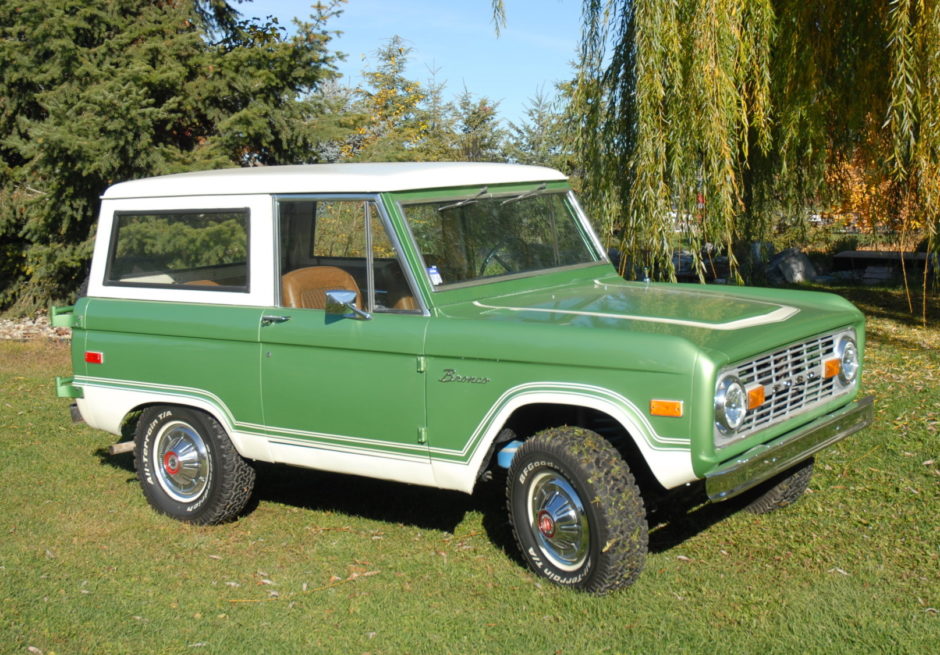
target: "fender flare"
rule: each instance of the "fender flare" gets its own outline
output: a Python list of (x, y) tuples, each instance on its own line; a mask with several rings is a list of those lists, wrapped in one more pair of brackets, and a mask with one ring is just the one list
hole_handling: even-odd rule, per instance
[(441, 487), (460, 489), (471, 493), (478, 471), (487, 464), (484, 460), (497, 436), (514, 412), (526, 406), (537, 404), (566, 405), (594, 409), (610, 416), (624, 428), (634, 442), (657, 481), (666, 488), (672, 488), (696, 479), (692, 466), (689, 439), (665, 437), (658, 434), (640, 409), (627, 398), (606, 388), (583, 384), (559, 382), (535, 382), (516, 386), (504, 392), (487, 413), (461, 451), (436, 448), (429, 448), (437, 481)]

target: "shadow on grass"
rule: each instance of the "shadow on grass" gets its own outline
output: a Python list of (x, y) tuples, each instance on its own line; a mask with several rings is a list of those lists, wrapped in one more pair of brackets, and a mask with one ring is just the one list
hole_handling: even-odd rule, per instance
[(649, 545), (649, 552), (654, 553), (666, 552), (705, 531), (743, 509), (752, 498), (749, 494), (718, 503), (708, 503), (702, 488), (695, 486), (690, 492), (675, 498), (651, 512), (648, 518), (650, 530)]
[(280, 465), (257, 463), (255, 467), (258, 474), (255, 490), (256, 502), (267, 502), (316, 511), (334, 512), (379, 521), (416, 526), (421, 528), (452, 532), (462, 521), (467, 512), (478, 509), (476, 498), (465, 494), (356, 476), (330, 473)]
[[(922, 325), (924, 307), (922, 290), (916, 280), (912, 280), (911, 299), (912, 308), (908, 303), (907, 297), (903, 288), (874, 287), (862, 285), (844, 285), (834, 286), (814, 285), (792, 286), (796, 289), (807, 289), (838, 294), (856, 305), (870, 318), (878, 318), (890, 320), (909, 327), (918, 327)], [(926, 318), (929, 325), (936, 325), (940, 318), (940, 294), (928, 289), (926, 308)]]
[(866, 331), (866, 338), (867, 344), (880, 346), (909, 351), (922, 351), (930, 349), (931, 345), (930, 340), (935, 344), (937, 343), (936, 333), (929, 335), (926, 333), (913, 333), (910, 339), (887, 333), (873, 326), (869, 325)]
[[(494, 480), (479, 483), (473, 495), (374, 479), (256, 462), (257, 479), (253, 496), (244, 513), (249, 514), (262, 502), (319, 512), (328, 512), (453, 534), (469, 512), (480, 512), (484, 530), (492, 543), (521, 566), (526, 566), (516, 545), (505, 507), (504, 481), (500, 475)], [(702, 490), (694, 486), (690, 491), (659, 506), (648, 516), (650, 527), (649, 552), (654, 553), (667, 552), (739, 511), (748, 501), (735, 499), (715, 504), (705, 502)], [(132, 474), (127, 480), (128, 485), (137, 485), (132, 452), (112, 456), (103, 448), (95, 452), (101, 463)]]
[(322, 512), (334, 512), (355, 517), (440, 531), (453, 534), (469, 512), (479, 512), (483, 517), (483, 527), (492, 543), (515, 558), (515, 548), (511, 531), (506, 515), (501, 484), (494, 481), (480, 483), (472, 496), (457, 492), (360, 477), (282, 466), (259, 463), (255, 465), (258, 474), (253, 503), (266, 502)]
[(126, 472), (131, 475), (124, 481), (129, 485), (137, 485), (138, 481), (134, 464), (134, 456), (132, 452), (123, 453), (111, 456), (106, 448), (99, 448), (95, 450), (94, 454), (99, 460), (100, 465), (105, 466), (109, 466), (118, 470)]

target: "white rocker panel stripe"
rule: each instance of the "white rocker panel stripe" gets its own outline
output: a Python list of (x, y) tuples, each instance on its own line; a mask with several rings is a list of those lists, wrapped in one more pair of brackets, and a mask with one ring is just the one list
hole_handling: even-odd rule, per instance
[[(204, 410), (211, 414), (225, 426), (227, 431), (248, 437), (259, 437), (295, 446), (311, 446), (310, 440), (317, 441), (316, 445), (325, 449), (364, 453), (380, 450), (392, 457), (391, 451), (406, 451), (397, 456), (427, 462), (427, 447), (422, 445), (392, 442), (326, 433), (271, 427), (253, 423), (237, 421), (225, 402), (211, 392), (202, 389), (163, 384), (76, 376), (75, 385), (83, 387), (87, 399), (89, 389), (110, 391), (106, 401), (94, 403), (94, 409), (107, 408), (102, 416), (103, 421), (93, 424), (86, 418), (90, 425), (120, 435), (120, 421), (136, 406), (158, 402), (181, 403), (183, 398), (186, 403)], [(133, 394), (122, 398), (118, 392), (129, 392)], [(96, 411), (86, 405), (91, 416)], [(244, 455), (240, 447), (236, 444), (240, 453)]]
[(434, 487), (438, 486), (432, 469), (427, 458), (406, 457), (386, 452), (377, 455), (373, 449), (369, 451), (344, 449), (334, 449), (317, 444), (313, 445), (308, 442), (296, 443), (271, 439), (267, 445), (272, 457), (271, 462), (280, 463), (345, 474), (359, 475), (374, 478)]
[(512, 412), (527, 404), (546, 403), (585, 406), (606, 413), (619, 422), (631, 434), (657, 480), (668, 489), (695, 479), (687, 440), (659, 436), (636, 406), (622, 396), (601, 387), (558, 382), (525, 384), (506, 391), (490, 409), (461, 451), (296, 430), (289, 430), (237, 422), (228, 407), (215, 394), (201, 389), (77, 376), (74, 383), (83, 389), (85, 398), (77, 400), (82, 417), (91, 426), (120, 436), (123, 419), (138, 406), (155, 403), (186, 404), (210, 413), (225, 427), (237, 451), (246, 458), (439, 487), (471, 493), (490, 445)]

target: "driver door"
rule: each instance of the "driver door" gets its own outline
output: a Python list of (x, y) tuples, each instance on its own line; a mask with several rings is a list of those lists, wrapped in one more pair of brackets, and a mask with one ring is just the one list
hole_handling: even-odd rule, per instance
[[(425, 437), (425, 395), (423, 373), (419, 371), (427, 318), (399, 261), (399, 249), (390, 238), (377, 204), (370, 198), (278, 198), (280, 304), (266, 313), (261, 326), (263, 411), (271, 449), (277, 460), (317, 468), (422, 483), (432, 481)], [(326, 292), (333, 290), (354, 291), (358, 308), (371, 314), (366, 320), (325, 313)]]

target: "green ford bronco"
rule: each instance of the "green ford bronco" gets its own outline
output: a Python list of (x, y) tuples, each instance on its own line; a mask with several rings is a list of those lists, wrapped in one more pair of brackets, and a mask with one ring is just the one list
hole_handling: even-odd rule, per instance
[(647, 548), (648, 510), (676, 490), (694, 486), (714, 502), (748, 492), (752, 511), (764, 512), (791, 503), (807, 488), (816, 452), (872, 422), (871, 399), (857, 399), (864, 341), (863, 315), (839, 296), (797, 291), (628, 282), (618, 276), (562, 173), (550, 169), (497, 163), (295, 165), (210, 171), (131, 181), (111, 186), (104, 195), (87, 292), (73, 307), (52, 308), (53, 322), (72, 329), (72, 377), (57, 379), (58, 395), (77, 400), (73, 414), (94, 428), (135, 437), (112, 448), (133, 451), (140, 485), (153, 508), (182, 521), (211, 525), (239, 516), (253, 491), (255, 462), (279, 463), (471, 493), (479, 481), (504, 472), (509, 517), (522, 555), (535, 573), (560, 585), (600, 593), (632, 583), (642, 568)]

